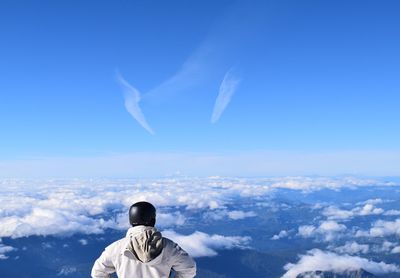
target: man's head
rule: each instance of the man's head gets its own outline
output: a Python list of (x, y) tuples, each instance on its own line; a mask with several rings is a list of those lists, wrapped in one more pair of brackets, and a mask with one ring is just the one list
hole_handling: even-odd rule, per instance
[(152, 226), (154, 227), (156, 220), (156, 210), (154, 206), (150, 203), (142, 201), (143, 202), (139, 202), (135, 203), (130, 207), (129, 212), (129, 221), (132, 226), (144, 225), (147, 226)]

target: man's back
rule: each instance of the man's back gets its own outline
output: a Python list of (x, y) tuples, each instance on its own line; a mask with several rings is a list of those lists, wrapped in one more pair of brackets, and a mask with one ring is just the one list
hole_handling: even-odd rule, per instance
[(127, 233), (126, 237), (113, 243), (107, 247), (100, 257), (96, 261), (93, 267), (91, 274), (93, 278), (99, 278), (110, 277), (110, 274), (116, 272), (119, 278), (135, 277), (158, 278), (169, 277), (171, 270), (176, 271), (176, 277), (183, 278), (193, 278), (196, 274), (196, 267), (195, 263), (186, 252), (175, 243), (167, 238), (163, 238), (159, 232), (154, 227), (141, 225), (130, 228)]

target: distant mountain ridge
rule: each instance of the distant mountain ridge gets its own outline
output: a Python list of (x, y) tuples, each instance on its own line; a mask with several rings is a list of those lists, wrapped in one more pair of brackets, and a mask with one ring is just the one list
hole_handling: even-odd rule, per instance
[(378, 277), (373, 274), (362, 269), (359, 269), (361, 270), (347, 272), (338, 274), (330, 271), (315, 271), (305, 272), (300, 274), (295, 278), (374, 278)]

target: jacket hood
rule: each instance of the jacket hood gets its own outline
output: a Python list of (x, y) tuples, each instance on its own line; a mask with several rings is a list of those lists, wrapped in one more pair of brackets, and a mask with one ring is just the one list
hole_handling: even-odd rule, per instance
[(144, 263), (147, 263), (152, 261), (160, 255), (163, 249), (163, 241), (161, 233), (155, 228), (150, 226), (136, 226), (131, 228), (127, 232), (128, 244), (127, 249), (133, 253), (136, 259)]

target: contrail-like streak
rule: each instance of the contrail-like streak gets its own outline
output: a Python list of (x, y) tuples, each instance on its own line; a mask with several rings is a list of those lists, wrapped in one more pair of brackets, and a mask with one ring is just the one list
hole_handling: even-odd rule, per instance
[(225, 75), (223, 80), (220, 86), (219, 93), (215, 102), (215, 103), (211, 119), (211, 123), (215, 123), (217, 122), (228, 105), (232, 97), (235, 92), (240, 81), (239, 79), (234, 76), (233, 77), (232, 70), (229, 70)]
[(147, 122), (143, 113), (139, 105), (140, 99), (141, 98), (140, 93), (137, 89), (132, 86), (117, 72), (117, 80), (123, 90), (125, 102), (125, 106), (127, 110), (138, 123), (151, 134), (154, 134), (154, 132)]

